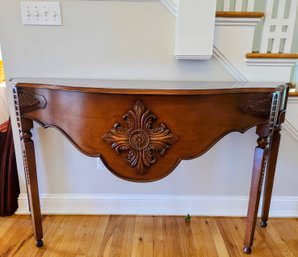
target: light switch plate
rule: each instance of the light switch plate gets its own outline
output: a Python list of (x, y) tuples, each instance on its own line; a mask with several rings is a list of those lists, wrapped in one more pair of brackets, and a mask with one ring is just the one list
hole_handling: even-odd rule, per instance
[(62, 20), (61, 13), (60, 2), (36, 2), (22, 1), (21, 3), (22, 23), (26, 25), (62, 25)]

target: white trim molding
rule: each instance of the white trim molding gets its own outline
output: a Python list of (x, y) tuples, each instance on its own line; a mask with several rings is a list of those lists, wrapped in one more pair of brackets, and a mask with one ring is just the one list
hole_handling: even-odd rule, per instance
[[(41, 194), (41, 206), (43, 214), (94, 214), (101, 215), (105, 214), (126, 215), (185, 215), (188, 213), (192, 215), (206, 216), (246, 216), (248, 203), (248, 198), (243, 196), (206, 196), (166, 195), (105, 195), (57, 194)], [(298, 197), (282, 196), (278, 197), (273, 197), (271, 207), (270, 215), (276, 217), (298, 217)], [(19, 198), (19, 208), (16, 214), (29, 214), (27, 197), (26, 194), (21, 194)]]
[(292, 67), (296, 64), (298, 60), (296, 59), (278, 58), (247, 58), (246, 61), (246, 65), (249, 66), (279, 66)]
[(216, 0), (210, 0), (206, 2), (205, 0), (179, 0), (178, 13), (176, 19), (175, 42), (175, 53), (176, 59), (197, 60), (203, 60), (210, 59), (212, 55), (213, 49), (214, 36), (215, 24)]
[(211, 55), (175, 55), (176, 59), (178, 60), (182, 59), (180, 60), (207, 60), (211, 58)]
[(298, 104), (298, 97), (289, 97), (288, 100), (289, 104), (290, 103)]
[(262, 18), (240, 18), (222, 17), (217, 17), (215, 21), (216, 26), (254, 26), (254, 27), (258, 25), (261, 19)]
[(213, 55), (215, 58), (215, 59), (219, 61), (223, 66), (237, 81), (242, 82), (246, 82), (248, 81), (246, 77), (237, 69), (221, 51), (214, 45), (213, 48)]
[(164, 6), (166, 8), (175, 16), (177, 16), (178, 12), (178, 8), (176, 2), (173, 1), (175, 0), (160, 0), (160, 1)]
[(293, 125), (286, 119), (284, 125), (283, 123), (283, 127), (297, 142), (298, 140), (298, 129)]

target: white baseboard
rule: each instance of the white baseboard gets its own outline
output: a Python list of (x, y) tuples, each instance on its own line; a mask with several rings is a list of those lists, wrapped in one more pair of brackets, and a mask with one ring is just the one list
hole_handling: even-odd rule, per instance
[[(41, 194), (41, 206), (43, 214), (106, 214), (129, 215), (185, 215), (188, 213), (192, 215), (205, 216), (246, 216), (248, 202), (247, 197), (239, 196), (173, 196), (157, 195), (153, 196), (143, 195), (93, 195), (67, 194), (63, 195), (59, 194)], [(298, 197), (273, 197), (270, 216), (275, 217), (298, 217)], [(26, 194), (21, 194), (19, 198), (19, 208), (16, 214), (29, 214), (27, 198)]]

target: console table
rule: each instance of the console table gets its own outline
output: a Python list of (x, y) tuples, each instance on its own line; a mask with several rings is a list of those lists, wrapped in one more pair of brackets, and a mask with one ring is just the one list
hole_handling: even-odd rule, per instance
[(232, 83), (208, 82), (145, 82), (129, 81), (125, 82), (109, 81), (97, 81), (95, 87), (65, 86), (51, 84), (14, 81), (14, 101), (21, 142), (28, 195), (36, 245), (40, 248), (43, 244), (43, 237), (34, 148), (31, 131), (34, 120), (45, 128), (54, 127), (60, 131), (84, 154), (95, 157), (99, 157), (111, 172), (122, 179), (138, 182), (148, 182), (161, 179), (174, 170), (181, 160), (193, 159), (203, 154), (228, 133), (235, 131), (243, 133), (250, 128), (256, 127), (256, 133), (259, 137), (255, 149), (244, 243), (244, 253), (251, 253), (262, 185), (265, 177), (264, 197), (261, 226), (266, 228), (270, 204), (280, 138), (281, 125), (284, 121), (288, 94), (288, 85), (277, 86), (254, 83), (231, 88)]

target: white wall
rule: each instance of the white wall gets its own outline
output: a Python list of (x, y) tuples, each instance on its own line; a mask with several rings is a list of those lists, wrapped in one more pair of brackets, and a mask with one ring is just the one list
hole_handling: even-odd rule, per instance
[[(1, 0), (0, 17), (0, 38), (7, 77), (92, 78), (158, 80), (207, 80), (230, 81), (234, 78), (213, 58), (209, 61), (177, 61), (174, 56), (175, 18), (161, 3), (155, 2), (62, 1), (63, 27), (22, 26), (20, 14), (20, 1)], [(61, 135), (52, 129), (35, 128), (34, 133), (36, 147), (38, 174), (40, 185), (40, 192), (44, 194), (44, 210), (51, 212), (76, 212), (88, 212), (91, 207), (87, 205), (82, 209), (83, 204), (93, 198), (97, 204), (104, 204), (106, 199), (117, 199), (117, 204), (94, 212), (128, 213), (127, 207), (119, 210), (119, 203), (125, 204), (134, 196), (134, 204), (149, 205), (145, 213), (185, 213), (192, 207), (193, 214), (226, 214), (235, 215), (244, 214), (250, 181), (253, 150), (257, 139), (252, 129), (243, 135), (236, 133), (228, 135), (206, 154), (195, 160), (182, 162), (173, 173), (163, 180), (151, 183), (141, 184), (123, 181), (113, 175), (103, 168), (97, 171), (96, 160), (82, 155)], [(274, 191), (276, 201), (275, 214), (281, 216), (279, 200), (284, 199), (289, 206), (287, 215), (298, 214), (298, 190), (297, 186), (298, 176), (296, 170), (298, 163), (295, 152), (291, 152), (290, 149), (298, 149), (298, 143), (288, 135), (282, 141), (281, 156), (278, 167), (276, 185)], [(19, 167), (22, 167), (19, 144), (15, 128), (16, 146)], [(161, 211), (157, 209), (156, 201), (163, 199), (162, 204), (168, 206)], [(205, 198), (206, 210), (191, 206), (194, 202), (203, 204)], [(24, 177), (20, 168), (21, 191), (25, 194)], [(51, 209), (51, 199), (55, 199), (55, 205), (63, 205), (56, 209)], [(183, 196), (178, 203), (172, 201), (175, 195)], [(132, 207), (130, 213), (142, 213)], [(20, 205), (24, 208), (25, 201), (21, 198)], [(225, 205), (227, 210), (223, 211), (221, 202)], [(148, 196), (156, 196), (152, 199), (148, 202)], [(10, 110), (14, 110), (10, 99)], [(160, 196), (170, 196), (164, 199)], [(235, 209), (230, 208), (235, 203)]]
[(158, 2), (72, 1), (62, 1), (63, 26), (57, 27), (23, 26), (21, 22), (19, 1), (8, 1), (4, 0), (1, 4), (1, 24), (9, 24), (9, 26), (2, 25), (1, 40), (5, 57), (6, 55), (7, 76), (44, 77), (110, 78), (159, 79), (164, 80), (168, 79), (185, 80), (208, 79), (211, 73), (218, 73), (217, 79), (230, 80), (231, 78), (222, 67), (213, 61), (209, 62), (192, 62), (176, 61), (174, 55), (175, 19), (173, 15)]

